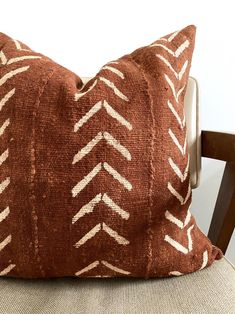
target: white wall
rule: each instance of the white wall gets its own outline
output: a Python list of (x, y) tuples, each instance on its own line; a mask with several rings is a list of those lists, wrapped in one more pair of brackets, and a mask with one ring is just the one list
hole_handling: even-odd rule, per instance
[[(234, 77), (235, 69), (235, 38), (234, 34), (235, 24), (233, 1), (190, 1), (186, 0), (170, 1), (129, 0), (123, 1), (96, 1), (77, 0), (55, 1), (44, 0), (36, 1), (17, 1), (8, 0), (1, 3), (1, 9), (0, 29), (11, 36), (29, 44), (31, 48), (47, 55), (82, 76), (93, 76), (106, 61), (114, 59), (139, 47), (150, 43), (162, 36), (190, 24), (195, 24), (197, 28), (196, 48), (191, 73), (199, 80), (201, 89), (201, 116), (203, 129), (231, 131), (235, 132), (235, 106), (234, 95), (235, 81)], [(193, 210), (203, 231), (207, 231), (223, 169), (223, 163), (215, 161), (206, 160), (203, 164), (202, 179), (201, 187), (194, 194)], [(233, 237), (227, 254), (235, 264), (235, 237)]]

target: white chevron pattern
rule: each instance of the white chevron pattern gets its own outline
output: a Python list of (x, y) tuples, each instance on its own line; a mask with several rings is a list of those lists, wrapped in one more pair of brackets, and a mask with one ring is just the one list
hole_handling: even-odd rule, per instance
[(8, 92), (0, 101), (0, 111), (1, 111), (3, 107), (7, 102), (15, 93), (15, 88), (14, 88)]
[(28, 55), (14, 58), (12, 58), (8, 60), (7, 59), (4, 53), (3, 52), (3, 51), (0, 52), (0, 56), (1, 64), (4, 65), (8, 65), (18, 62), (26, 60), (39, 59), (41, 59), (41, 56), (36, 56), (30, 55), (32, 56)]
[[(25, 55), (12, 58), (8, 59), (2, 49), (0, 52), (0, 58), (1, 66), (8, 71), (0, 78), (0, 87), (6, 84), (10, 80), (21, 73), (28, 71), (30, 67), (29, 65), (17, 67), (16, 69), (8, 70), (9, 65), (11, 67), (12, 64), (38, 59), (42, 58), (41, 56)], [(7, 92), (0, 100), (0, 113), (4, 107), (15, 94), (16, 92), (16, 88), (13, 88)], [(8, 205), (7, 207), (0, 212), (0, 223), (4, 223), (5, 219), (10, 215), (10, 209)], [(0, 157), (0, 166), (4, 166), (4, 162), (9, 158), (9, 150), (6, 146), (5, 151), (1, 152)], [(12, 239), (12, 235), (10, 233), (5, 239), (0, 242), (0, 251), (4, 250), (7, 245), (9, 245)], [(0, 194), (2, 194), (10, 184), (10, 177), (8, 177), (0, 183)], [(10, 125), (10, 120), (11, 119), (7, 118), (0, 127), (0, 136), (2, 136)], [(9, 264), (7, 267), (0, 271), (0, 276), (5, 276), (17, 265), (13, 264)], [(13, 40), (18, 51), (30, 51), (26, 49), (23, 49), (18, 41)]]
[(178, 58), (185, 50), (185, 49), (189, 47), (189, 41), (187, 40), (185, 41), (174, 51), (166, 46), (166, 45), (159, 43), (152, 44), (151, 47), (160, 47), (164, 49), (166, 51), (172, 56)]
[(15, 264), (11, 264), (8, 266), (0, 272), (0, 276), (4, 276), (8, 274), (16, 265)]
[(1, 243), (0, 241), (0, 251), (2, 251), (11, 241), (11, 235), (7, 236)]
[(171, 184), (169, 181), (167, 187), (170, 192), (178, 199), (181, 205), (187, 204), (186, 203), (189, 199), (191, 195), (191, 190), (190, 181), (189, 183), (187, 193), (185, 197), (184, 197), (179, 193), (175, 190), (175, 189)]
[(186, 217), (184, 221), (179, 220), (178, 218), (173, 215), (167, 210), (165, 213), (165, 218), (176, 225), (177, 226), (181, 229), (183, 229), (187, 226), (190, 221), (191, 217), (191, 214), (189, 210), (188, 209)]
[(122, 236), (118, 234), (118, 233), (103, 222), (104, 223), (99, 223), (88, 232), (76, 243), (74, 244), (75, 248), (78, 248), (83, 245), (89, 240), (95, 236), (96, 234), (102, 230), (104, 231), (118, 243), (118, 244), (123, 245), (128, 245), (129, 243), (129, 241)]
[(178, 72), (173, 68), (171, 64), (166, 58), (159, 54), (156, 54), (156, 58), (157, 57), (164, 62), (167, 66), (173, 73), (178, 80), (181, 80), (187, 68), (188, 64), (188, 60), (186, 60), (182, 67), (180, 71)]
[(188, 155), (188, 161), (185, 169), (183, 173), (181, 171), (177, 165), (170, 156), (168, 159), (168, 161), (171, 167), (175, 173), (179, 178), (181, 182), (184, 182), (186, 179), (188, 175), (189, 169), (189, 165), (190, 159)]
[(126, 220), (129, 219), (129, 213), (124, 210), (120, 207), (105, 193), (102, 196), (102, 193), (99, 193), (89, 202), (85, 205), (76, 213), (72, 219), (72, 222), (73, 224), (85, 215), (90, 213), (94, 211), (95, 206), (101, 201), (102, 201), (113, 211), (120, 215), (121, 217), (122, 218)]
[[(82, 269), (75, 273), (75, 276), (80, 276), (80, 275), (89, 271), (95, 268), (99, 265), (101, 264), (117, 273), (123, 274), (125, 275), (129, 275), (130, 273), (130, 272), (117, 267), (113, 265), (106, 261), (102, 260), (103, 261), (95, 261)], [(99, 276), (102, 277), (107, 277), (105, 276)]]
[[(96, 85), (98, 81), (98, 80), (105, 84), (107, 86), (113, 91), (116, 96), (123, 100), (127, 102), (129, 101), (128, 97), (121, 92), (113, 82), (106, 78), (102, 76), (99, 76), (88, 89), (87, 91), (83, 92), (82, 92), (84, 88), (85, 88), (87, 84), (83, 86), (82, 90), (75, 94), (75, 101), (77, 101), (82, 97), (88, 93), (93, 90)], [(103, 69), (109, 70), (116, 74), (123, 79), (124, 79), (124, 76), (122, 72), (111, 66), (104, 66)]]
[(10, 212), (10, 211), (9, 207), (7, 207), (1, 212), (0, 213), (0, 223), (5, 219), (7, 218)]
[(187, 143), (187, 139), (185, 135), (185, 138), (184, 143), (182, 146), (179, 142), (179, 141), (172, 130), (170, 129), (169, 128), (168, 132), (172, 140), (179, 150), (183, 156), (185, 155), (186, 151)]
[(128, 190), (132, 190), (132, 186), (130, 182), (122, 176), (112, 167), (106, 162), (102, 163), (100, 162), (93, 168), (91, 172), (87, 175), (73, 187), (72, 192), (72, 196), (74, 197), (82, 191), (93, 179), (102, 169), (105, 169), (108, 173), (112, 175), (114, 179), (116, 179), (121, 184)]
[(13, 41), (17, 49), (18, 50), (22, 51), (26, 51), (31, 52), (31, 50), (30, 49), (26, 49), (22, 48), (20, 42), (18, 40), (14, 39), (13, 40)]
[(170, 244), (172, 246), (178, 251), (184, 254), (187, 254), (192, 251), (193, 245), (192, 237), (191, 236), (191, 232), (194, 227), (194, 225), (192, 225), (187, 229), (188, 247), (185, 247), (177, 241), (172, 238), (171, 236), (167, 235), (165, 235), (164, 240)]
[[(187, 145), (187, 141), (185, 129), (185, 115), (183, 111), (183, 117), (181, 117), (176, 109), (175, 105), (177, 106), (181, 105), (180, 109), (183, 110), (180, 100), (180, 98), (185, 88), (185, 84), (182, 81), (188, 68), (189, 62), (187, 59), (183, 61), (179, 70), (176, 70), (171, 61), (172, 57), (178, 58), (186, 51), (190, 44), (188, 40), (184, 40), (176, 49), (172, 50), (172, 44), (169, 45), (180, 32), (175, 32), (167, 38), (162, 38), (157, 42), (150, 46), (161, 48), (164, 55), (157, 53), (156, 56), (166, 67), (173, 75), (171, 79), (167, 73), (167, 71), (164, 75), (165, 80), (170, 89), (173, 99), (173, 103), (169, 98), (167, 101), (167, 105), (180, 128), (181, 131), (184, 132), (184, 142), (181, 144), (171, 127), (168, 129), (168, 133), (172, 141), (173, 145), (175, 145), (184, 159), (186, 153)], [(166, 220), (173, 224), (183, 232), (187, 227), (187, 235), (188, 245), (186, 246), (175, 240), (171, 235), (167, 234), (164, 236), (164, 240), (176, 250), (186, 255), (193, 250), (193, 242), (191, 232), (195, 225), (188, 226), (191, 219), (191, 214), (189, 209), (184, 220), (179, 219), (169, 211), (166, 209), (165, 216)], [(168, 163), (182, 184), (188, 178), (189, 168), (189, 154), (188, 157), (187, 164), (183, 172), (171, 156), (168, 157)], [(167, 187), (170, 192), (179, 202), (181, 207), (182, 206), (187, 203), (191, 195), (191, 187), (189, 183), (187, 192), (185, 196), (181, 195), (172, 185), (171, 182), (167, 182)], [(168, 274), (177, 276), (181, 275), (181, 272), (177, 271), (173, 271)], [(165, 54), (169, 54), (170, 58), (166, 57)], [(177, 79), (175, 83), (173, 79)], [(164, 40), (164, 43), (160, 42)]]
[(105, 139), (108, 144), (112, 146), (124, 156), (127, 160), (131, 160), (131, 155), (127, 148), (126, 148), (117, 141), (110, 133), (106, 132), (99, 132), (96, 136), (95, 138), (94, 138), (84, 147), (74, 156), (72, 164), (74, 164), (81, 160), (84, 157), (91, 152), (92, 149), (103, 139)]
[(128, 130), (132, 130), (132, 125), (123, 117), (114, 109), (111, 106), (105, 99), (104, 101), (100, 101), (95, 104), (79, 121), (75, 124), (74, 128), (74, 132), (76, 132), (93, 116), (102, 108), (104, 108), (109, 115), (113, 118), (117, 120), (121, 125), (125, 126)]
[(167, 103), (167, 104), (169, 108), (175, 117), (181, 128), (182, 129), (184, 129), (186, 121), (185, 114), (185, 112), (182, 120), (179, 115), (170, 101), (169, 99)]
[(7, 157), (8, 159), (9, 154), (9, 150), (7, 148), (0, 156), (0, 167), (2, 165), (5, 160), (6, 162)]
[(4, 133), (6, 129), (9, 125), (10, 123), (10, 119), (7, 119), (0, 128), (0, 135), (1, 137)]
[(129, 101), (128, 97), (121, 92), (115, 85), (115, 84), (106, 78), (104, 77), (100, 77), (99, 79), (106, 85), (113, 90), (114, 94), (117, 96), (121, 99), (127, 102)]
[(170, 78), (169, 78), (167, 74), (164, 75), (166, 80), (168, 84), (171, 89), (173, 95), (176, 102), (177, 103), (179, 102), (179, 98), (183, 91), (184, 91), (185, 87), (185, 85), (177, 91), (174, 84)]
[(121, 71), (114, 67), (109, 65), (105, 65), (107, 66), (103, 66), (102, 69), (104, 70), (108, 70), (120, 77), (122, 79), (126, 78), (125, 77), (123, 73)]
[[(132, 159), (130, 151), (113, 136), (110, 132), (104, 131), (100, 131), (83, 147), (74, 155), (72, 163), (74, 165), (81, 161), (84, 157), (88, 158), (92, 150), (102, 141), (116, 150), (125, 160), (130, 161)], [(115, 168), (105, 161), (99, 163), (72, 188), (72, 196), (75, 197), (98, 175), (101, 170), (105, 170), (109, 174), (125, 188), (129, 191), (132, 189), (132, 184), (118, 172)], [(99, 193), (92, 198), (88, 203), (82, 206), (72, 219), (72, 224), (74, 224), (80, 219), (86, 215), (92, 213), (98, 205), (102, 202), (106, 204), (108, 208), (120, 216), (123, 219), (128, 221), (130, 214), (113, 201), (107, 193)], [(112, 118), (116, 120), (120, 125), (125, 127), (128, 131), (132, 131), (132, 125), (105, 100), (100, 100), (77, 121), (74, 126), (74, 132), (78, 132), (86, 123), (102, 109)], [(110, 237), (118, 244), (126, 246), (130, 241), (121, 235), (104, 222), (99, 222), (91, 229), (78, 241), (74, 245), (75, 248), (79, 248), (85, 244), (94, 237), (101, 231), (105, 232)], [(93, 90), (98, 81), (102, 83), (112, 90), (112, 91), (120, 100), (129, 101), (128, 97), (122, 93), (120, 89), (109, 79), (103, 76), (97, 76), (97, 78), (90, 87), (85, 91), (82, 90), (75, 94), (75, 101), (79, 101), (80, 98)], [(128, 275), (130, 273), (105, 261), (96, 261), (75, 273), (76, 277), (92, 269), (97, 267), (100, 263), (116, 272)], [(102, 67), (102, 70), (110, 71), (123, 81), (125, 78), (124, 74), (114, 66), (119, 63), (115, 61), (109, 63)]]
[(0, 86), (1, 86), (8, 80), (20, 73), (24, 72), (28, 70), (30, 66), (23, 66), (25, 67), (21, 67), (14, 70), (12, 70), (4, 75), (0, 80)]

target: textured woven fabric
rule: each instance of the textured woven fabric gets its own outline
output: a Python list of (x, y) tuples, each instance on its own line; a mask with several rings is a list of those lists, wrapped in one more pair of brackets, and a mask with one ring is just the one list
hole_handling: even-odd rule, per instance
[(0, 313), (15, 314), (62, 314), (66, 313), (71, 314), (88, 314), (93, 313), (108, 314), (112, 313), (117, 314), (162, 314), (221, 314), (235, 314), (235, 270), (224, 258), (216, 262), (210, 267), (201, 271), (178, 278), (155, 279), (151, 280), (135, 279), (78, 279), (72, 278), (68, 279), (32, 280), (25, 280), (8, 278), (0, 279), (1, 302), (0, 303)]
[(212, 245), (205, 235), (200, 231), (190, 212), (191, 190), (189, 179), (189, 162), (183, 101), (194, 47), (195, 27), (190, 26), (164, 37), (150, 45), (139, 49), (114, 61), (107, 63), (85, 86), (78, 76), (44, 56), (34, 52), (18, 41), (0, 33), (1, 62), (0, 73), (0, 239), (0, 275), (30, 278), (72, 276), (83, 276), (112, 277), (119, 276), (146, 277), (177, 276), (204, 268), (223, 255), (221, 251)]

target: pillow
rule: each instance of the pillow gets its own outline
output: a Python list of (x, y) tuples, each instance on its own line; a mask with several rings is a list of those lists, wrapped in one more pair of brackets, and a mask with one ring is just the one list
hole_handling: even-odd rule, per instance
[(161, 38), (148, 46), (140, 48), (129, 54), (108, 63), (86, 84), (75, 74), (42, 55), (34, 52), (22, 43), (0, 34), (0, 206), (0, 275), (29, 278), (73, 276), (86, 277), (160, 277), (187, 274), (211, 265), (214, 260), (222, 258), (222, 253), (199, 229), (190, 211), (191, 191), (189, 180), (189, 164), (183, 103), (194, 46), (195, 26), (188, 26), (182, 30)]

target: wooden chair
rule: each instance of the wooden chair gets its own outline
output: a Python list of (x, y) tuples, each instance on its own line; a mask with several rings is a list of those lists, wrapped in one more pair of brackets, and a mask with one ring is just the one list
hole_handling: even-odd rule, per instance
[[(180, 313), (235, 314), (235, 267), (224, 257), (209, 267), (191, 274), (173, 278), (144, 280), (145, 279), (81, 279), (71, 278), (44, 280), (25, 280), (6, 278), (0, 278), (0, 313), (8, 314), (31, 313), (35, 314), (40, 313), (56, 314), (63, 313), (80, 313), (84, 314), (89, 313), (140, 314), (163, 313), (175, 314)], [(235, 226), (235, 134), (224, 133), (209, 131), (200, 131), (199, 122), (199, 106), (198, 87), (196, 81), (190, 77), (185, 100), (185, 107), (188, 131), (188, 141), (190, 153), (191, 187), (196, 188), (199, 184), (201, 157), (216, 159), (225, 161), (226, 165), (208, 235), (213, 244), (217, 245), (225, 253)]]

